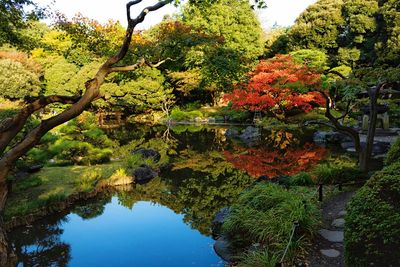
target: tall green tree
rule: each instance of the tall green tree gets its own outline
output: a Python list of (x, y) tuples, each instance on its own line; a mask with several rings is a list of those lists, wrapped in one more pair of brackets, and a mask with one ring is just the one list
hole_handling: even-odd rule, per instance
[(182, 14), (182, 18), (184, 23), (209, 35), (222, 37), (226, 48), (239, 52), (244, 58), (251, 59), (255, 59), (262, 54), (263, 46), (262, 39), (261, 41), (262, 32), (260, 24), (255, 14), (248, 1), (240, 0), (229, 1), (227, 0), (221, 0), (211, 5), (206, 9), (198, 6), (190, 5), (185, 6)]
[(392, 0), (319, 0), (314, 4), (307, 8), (297, 19), (294, 25), (289, 32), (289, 40), (288, 45), (291, 50), (306, 49), (319, 49), (325, 51), (330, 55), (331, 63), (331, 67), (341, 65), (345, 65), (353, 68), (359, 65), (367, 65), (371, 66), (382, 65), (397, 66), (400, 59), (400, 42), (399, 38), (400, 28), (400, 5), (398, 1)]

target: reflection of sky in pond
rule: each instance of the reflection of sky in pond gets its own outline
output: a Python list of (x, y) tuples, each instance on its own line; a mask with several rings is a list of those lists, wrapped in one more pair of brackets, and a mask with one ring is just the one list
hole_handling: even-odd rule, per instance
[(118, 204), (118, 200), (114, 197), (111, 203), (107, 204), (104, 213), (100, 216), (86, 221), (74, 214), (68, 215), (70, 221), (63, 226), (64, 232), (60, 239), (72, 246), (70, 266), (144, 266), (148, 267), (155, 266), (173, 267), (186, 266), (223, 266), (222, 262), (215, 254), (212, 247), (214, 241), (210, 238), (202, 235), (182, 222), (183, 215), (178, 215), (166, 207), (152, 204), (148, 202), (139, 202), (134, 205), (132, 211)]

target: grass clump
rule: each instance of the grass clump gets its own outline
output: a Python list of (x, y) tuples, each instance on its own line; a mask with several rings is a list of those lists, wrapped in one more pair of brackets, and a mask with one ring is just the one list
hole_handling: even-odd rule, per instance
[(243, 256), (239, 257), (239, 262), (238, 267), (275, 267), (278, 262), (278, 257), (268, 252), (268, 250), (265, 250), (261, 251), (256, 251), (245, 253)]
[(367, 183), (357, 192), (348, 205), (345, 228), (345, 238), (344, 242), (345, 254), (345, 258), (347, 266), (400, 266), (400, 205), (400, 161), (375, 173)]
[(322, 163), (315, 168), (314, 173), (316, 177), (317, 183), (328, 184), (344, 183), (349, 182), (356, 181), (364, 178), (365, 174), (355, 166), (346, 166), (327, 163)]
[[(278, 257), (286, 247), (292, 230), (293, 222), (298, 220), (300, 228), (294, 241), (290, 244), (289, 251), (288, 262), (292, 262), (295, 252), (299, 253), (304, 245), (306, 237), (311, 236), (319, 222), (319, 212), (316, 204), (310, 200), (310, 193), (307, 189), (286, 190), (278, 185), (269, 183), (259, 183), (244, 193), (240, 196), (237, 203), (232, 207), (232, 211), (221, 228), (224, 235), (229, 241), (234, 251), (239, 253), (244, 252), (253, 244), (258, 243), (260, 251), (269, 250), (268, 260)], [(241, 260), (245, 262), (250, 259)]]
[(293, 176), (291, 176), (290, 181), (290, 185), (297, 186), (310, 186), (314, 185), (314, 181), (312, 179), (311, 175), (305, 172), (301, 172)]
[(101, 178), (101, 174), (100, 170), (96, 169), (95, 169), (88, 171), (84, 172), (81, 176), (75, 183), (75, 187), (78, 192), (88, 192), (94, 189), (94, 188), (97, 183)]
[(42, 181), (37, 175), (33, 175), (25, 179), (22, 179), (16, 186), (17, 190), (24, 190), (42, 185), (43, 182)]

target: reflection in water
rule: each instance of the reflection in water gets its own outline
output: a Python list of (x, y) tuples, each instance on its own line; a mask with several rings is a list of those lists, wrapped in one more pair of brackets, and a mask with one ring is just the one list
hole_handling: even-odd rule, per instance
[(248, 147), (226, 139), (223, 133), (226, 129), (199, 129), (180, 127), (163, 135), (165, 128), (131, 130), (123, 129), (119, 132), (114, 129), (108, 133), (122, 144), (156, 148), (160, 151), (162, 159), (170, 163), (169, 168), (163, 171), (161, 176), (144, 185), (136, 185), (133, 190), (116, 192), (114, 196), (110, 193), (106, 193), (100, 198), (84, 205), (75, 207), (67, 216), (61, 216), (36, 223), (30, 228), (17, 229), (10, 234), (11, 241), (23, 266), (175, 266), (224, 266), (212, 249), (213, 240), (209, 237), (212, 217), (220, 209), (231, 204), (245, 188), (255, 180), (250, 176), (292, 174), (305, 170), (325, 156), (325, 149), (301, 142), (301, 138), (290, 134), (268, 133), (275, 138), (273, 144), (264, 141), (264, 146)]
[(271, 178), (280, 175), (293, 175), (306, 170), (318, 163), (326, 154), (326, 149), (307, 143), (301, 148), (290, 148), (283, 150), (269, 150), (258, 148), (247, 148), (239, 146), (235, 146), (233, 151), (225, 151), (224, 153), (226, 160), (232, 163), (237, 168), (245, 171), (250, 175), (254, 177), (258, 177), (262, 175), (265, 175)]
[(23, 228), (12, 232), (9, 235), (9, 239), (12, 240), (12, 245), (18, 257), (18, 260), (25, 266), (67, 266), (67, 265), (71, 258), (70, 253), (71, 249), (69, 244), (65, 242), (61, 237), (64, 231), (61, 226), (69, 221), (66, 218), (51, 219), (36, 223), (32, 226)]

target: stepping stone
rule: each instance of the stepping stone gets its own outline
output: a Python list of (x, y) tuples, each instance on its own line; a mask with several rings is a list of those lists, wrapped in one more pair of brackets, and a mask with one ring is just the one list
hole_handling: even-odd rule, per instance
[(343, 231), (332, 231), (324, 229), (320, 229), (322, 230), (319, 230), (319, 233), (322, 237), (331, 242), (343, 242), (344, 236), (344, 235)]
[(338, 214), (339, 217), (342, 217), (346, 215), (347, 213), (344, 209), (342, 212), (341, 210)]
[(333, 226), (339, 228), (343, 228), (345, 223), (345, 220), (342, 218), (337, 219), (333, 220), (332, 225)]
[(341, 253), (337, 250), (333, 249), (325, 249), (327, 250), (321, 249), (320, 251), (323, 255), (331, 258), (335, 258), (339, 256), (340, 254)]

